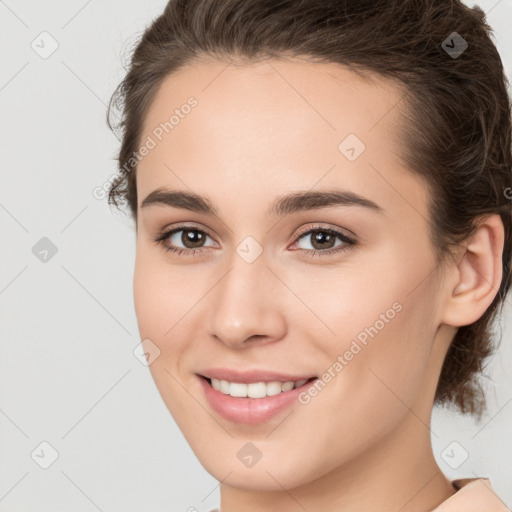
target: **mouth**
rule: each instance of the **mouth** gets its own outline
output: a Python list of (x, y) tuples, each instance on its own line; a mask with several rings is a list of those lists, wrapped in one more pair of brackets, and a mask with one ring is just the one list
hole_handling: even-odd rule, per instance
[(234, 423), (252, 425), (265, 423), (298, 401), (298, 396), (318, 378), (314, 377), (290, 381), (277, 381), (273, 380), (247, 383), (241, 382), (232, 382), (196, 374), (198, 378), (207, 402), (213, 411), (223, 418)]

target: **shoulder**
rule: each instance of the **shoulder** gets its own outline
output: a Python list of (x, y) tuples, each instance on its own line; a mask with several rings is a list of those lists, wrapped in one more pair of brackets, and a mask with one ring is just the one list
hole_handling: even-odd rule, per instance
[(452, 480), (452, 485), (457, 491), (445, 501), (431, 512), (452, 512), (464, 510), (466, 512), (510, 512), (506, 505), (497, 495), (494, 491), (488, 478), (467, 478)]

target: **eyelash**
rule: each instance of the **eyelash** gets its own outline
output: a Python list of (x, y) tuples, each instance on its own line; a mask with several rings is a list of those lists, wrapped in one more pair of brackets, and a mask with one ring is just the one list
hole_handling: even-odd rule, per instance
[[(296, 240), (298, 240), (317, 231), (338, 237), (344, 244), (333, 249), (321, 250), (299, 249), (306, 254), (312, 257), (316, 255), (321, 256), (326, 256), (350, 250), (353, 246), (357, 245), (357, 241), (341, 232), (331, 228), (325, 228), (321, 226), (314, 226), (314, 227), (298, 232)], [(167, 253), (171, 252), (180, 255), (185, 252), (187, 256), (194, 256), (197, 252), (200, 253), (206, 248), (193, 249), (189, 249), (169, 246), (166, 241), (170, 236), (180, 231), (197, 231), (212, 238), (207, 232), (194, 226), (186, 225), (174, 226), (171, 230), (160, 232), (154, 240), (155, 242), (163, 247)]]

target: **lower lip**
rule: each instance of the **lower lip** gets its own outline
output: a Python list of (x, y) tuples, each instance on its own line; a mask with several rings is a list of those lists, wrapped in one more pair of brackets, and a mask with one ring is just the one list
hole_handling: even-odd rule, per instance
[(206, 398), (210, 405), (219, 415), (228, 420), (233, 422), (252, 425), (266, 422), (290, 406), (296, 401), (299, 394), (315, 382), (311, 379), (299, 387), (273, 396), (268, 396), (260, 398), (238, 397), (233, 397), (214, 389), (204, 377), (198, 376), (204, 391)]

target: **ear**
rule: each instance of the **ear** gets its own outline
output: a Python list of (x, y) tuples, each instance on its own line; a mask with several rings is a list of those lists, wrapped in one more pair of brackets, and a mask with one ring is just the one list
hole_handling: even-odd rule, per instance
[(447, 286), (447, 297), (442, 317), (442, 322), (454, 326), (465, 326), (473, 323), (481, 317), (492, 302), (498, 292), (502, 278), (502, 257), (504, 241), (504, 229), (502, 221), (499, 215), (495, 214), (481, 218), (478, 222), (478, 228), (472, 237), (461, 244), (461, 248), (447, 274), (451, 278), (446, 280)]

